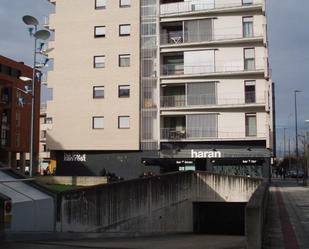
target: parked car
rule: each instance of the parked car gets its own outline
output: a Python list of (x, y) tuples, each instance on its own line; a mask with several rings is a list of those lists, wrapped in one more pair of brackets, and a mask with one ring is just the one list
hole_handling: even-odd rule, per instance
[(291, 170), (289, 171), (287, 176), (293, 178), (302, 178), (304, 177), (304, 173), (303, 170), (300, 169), (300, 171), (299, 169), (297, 173), (297, 170)]

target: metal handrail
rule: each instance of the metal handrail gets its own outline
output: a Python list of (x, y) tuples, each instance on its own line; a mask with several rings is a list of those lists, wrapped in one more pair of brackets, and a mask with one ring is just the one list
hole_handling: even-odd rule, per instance
[(181, 13), (192, 12), (198, 12), (210, 10), (221, 9), (226, 9), (240, 7), (249, 7), (260, 6), (263, 4), (261, 0), (260, 3), (255, 2), (249, 5), (245, 5), (239, 2), (240, 1), (236, 2), (232, 3), (232, 2), (224, 4), (220, 4), (216, 3), (212, 4), (196, 4), (191, 1), (186, 1), (184, 2), (168, 3), (160, 5), (160, 15), (181, 14)]
[[(245, 35), (243, 32), (242, 27), (232, 27), (228, 29), (215, 29), (211, 32), (207, 33), (193, 33), (189, 31), (171, 31), (166, 33), (162, 33), (160, 36), (161, 45), (174, 44), (181, 44), (199, 42), (204, 42), (228, 40), (239, 39), (243, 39), (256, 38), (263, 37), (263, 36), (262, 32), (252, 32), (252, 35)], [(229, 34), (226, 34), (226, 30), (230, 32)], [(234, 28), (235, 32), (231, 33)]]
[(165, 76), (176, 75), (182, 75), (207, 74), (216, 73), (233, 72), (252, 71), (265, 70), (265, 58), (253, 58), (251, 64), (245, 65), (244, 61), (240, 60), (236, 61), (216, 61), (216, 65), (195, 65), (173, 64), (166, 64), (162, 65), (161, 71), (161, 75)]
[(266, 102), (265, 97), (261, 98), (257, 98), (255, 92), (247, 93), (249, 92), (245, 93), (243, 98), (238, 97), (220, 98), (217, 97), (212, 94), (185, 95), (179, 95), (161, 96), (161, 107), (175, 107), (196, 106), (206, 106), (233, 105), (256, 104), (265, 104)]
[(241, 132), (230, 132), (220, 131), (202, 128), (194, 128), (178, 127), (176, 128), (161, 128), (161, 139), (172, 140), (194, 139), (229, 139), (256, 138), (262, 138), (266, 137), (266, 133), (257, 133), (253, 136), (248, 136), (245, 131)]

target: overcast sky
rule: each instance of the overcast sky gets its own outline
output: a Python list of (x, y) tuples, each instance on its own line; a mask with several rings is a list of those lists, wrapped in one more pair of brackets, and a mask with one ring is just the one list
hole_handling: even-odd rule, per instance
[[(309, 98), (307, 97), (309, 90), (309, 31), (308, 27), (309, 21), (309, 0), (267, 0), (268, 31), (269, 35), (270, 59), (273, 80), (276, 84), (276, 106), (278, 142), (278, 150), (283, 148), (282, 141), (283, 127), (289, 128), (288, 132), (291, 136), (291, 141), (295, 144), (294, 119), (294, 89), (303, 91), (298, 94), (298, 120), (300, 132), (304, 132), (304, 128), (309, 130), (309, 123), (305, 124), (304, 120), (309, 118)], [(46, 0), (0, 0), (0, 54), (18, 61), (23, 61), (27, 64), (32, 65), (32, 41), (28, 34), (26, 26), (22, 23), (22, 16), (29, 14), (35, 16), (43, 23), (44, 19), (53, 8), (51, 4)], [(43, 99), (47, 96), (45, 87), (43, 89)]]

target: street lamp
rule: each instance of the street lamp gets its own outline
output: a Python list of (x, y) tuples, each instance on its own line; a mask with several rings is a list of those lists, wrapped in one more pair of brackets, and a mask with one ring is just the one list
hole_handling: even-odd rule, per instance
[[(37, 56), (37, 40), (47, 40), (50, 36), (50, 32), (47, 30), (38, 30), (39, 21), (34, 17), (29, 15), (25, 15), (22, 19), (25, 24), (34, 27), (34, 32), (30, 31), (31, 36), (34, 37), (34, 43), (33, 66), (32, 79), (27, 78), (32, 81), (32, 88), (30, 92), (31, 94), (31, 122), (30, 143), (30, 162), (29, 173), (30, 177), (31, 177), (33, 173), (34, 157), (34, 132), (35, 110), (35, 86), (37, 67), (37, 62), (36, 64)], [(23, 80), (27, 81), (27, 79), (21, 77), (20, 79)]]
[[(305, 132), (306, 144), (305, 153), (306, 157), (305, 162), (305, 182), (308, 186), (308, 146), (309, 146), (307, 142), (307, 137), (309, 137), (309, 132), (307, 131)], [(308, 125), (309, 121), (308, 119), (304, 121), (306, 122), (304, 123), (307, 123)]]
[[(297, 115), (297, 93), (302, 92), (298, 90), (294, 90), (294, 99), (295, 115), (295, 133), (296, 149), (296, 164), (297, 162), (296, 166), (297, 176), (298, 176), (298, 155), (299, 157), (298, 152), (298, 132)], [(298, 177), (297, 178), (296, 177), (298, 183)]]
[(303, 154), (304, 152), (304, 157), (303, 161), (304, 160), (302, 164), (303, 168), (302, 166), (303, 174), (303, 182), (304, 186), (306, 184), (307, 166), (307, 157), (306, 153), (307, 141), (306, 132), (305, 135), (299, 135), (297, 136), (303, 138), (303, 148), (304, 146), (303, 150), (304, 148)]

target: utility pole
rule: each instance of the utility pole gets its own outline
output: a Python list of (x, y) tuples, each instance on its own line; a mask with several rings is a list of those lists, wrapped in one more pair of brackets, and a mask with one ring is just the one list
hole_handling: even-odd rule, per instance
[(284, 133), (283, 136), (284, 140), (283, 153), (283, 161), (285, 159), (286, 155), (286, 132), (287, 128), (285, 126), (283, 129)]
[(296, 180), (297, 178), (297, 184), (298, 182), (298, 165), (299, 167), (298, 163), (299, 159), (298, 146), (298, 132), (297, 115), (297, 93), (301, 91), (298, 90), (294, 90), (294, 99), (295, 115), (295, 138), (296, 142), (295, 140), (296, 148), (296, 167), (297, 175)]
[(290, 137), (288, 141), (288, 145), (289, 159), (289, 170), (291, 170), (291, 157), (290, 144)]

